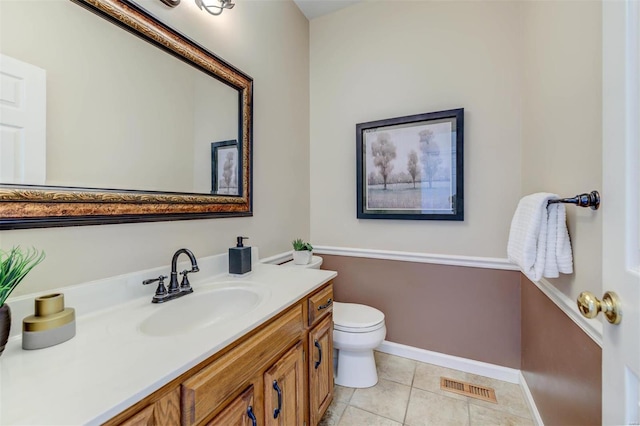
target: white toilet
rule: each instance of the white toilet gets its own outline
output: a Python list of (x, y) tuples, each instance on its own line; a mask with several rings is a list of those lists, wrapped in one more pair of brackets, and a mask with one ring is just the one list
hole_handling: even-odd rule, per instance
[[(378, 380), (373, 350), (380, 345), (386, 336), (385, 316), (381, 311), (369, 306), (351, 303), (333, 302), (333, 319), (334, 323), (333, 338), (335, 375), (334, 373), (335, 384), (346, 387), (358, 388), (374, 387)], [(301, 267), (315, 269), (319, 269), (324, 259), (318, 256), (313, 256), (310, 263), (306, 265), (296, 265), (291, 261), (282, 266)]]
[(386, 335), (385, 317), (381, 311), (369, 306), (358, 304), (334, 302), (333, 315), (334, 322), (333, 339), (334, 347), (337, 351), (335, 375), (335, 383), (340, 386), (356, 388), (364, 388), (374, 386), (378, 380), (373, 350), (381, 344)]

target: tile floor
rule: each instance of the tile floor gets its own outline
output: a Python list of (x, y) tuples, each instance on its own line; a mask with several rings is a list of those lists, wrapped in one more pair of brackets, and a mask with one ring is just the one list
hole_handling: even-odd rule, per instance
[[(480, 425), (495, 426), (500, 425), (535, 426), (534, 421), (522, 391), (519, 385), (416, 361), (379, 352), (375, 352), (379, 381), (375, 387), (364, 389), (355, 389), (336, 386), (333, 401), (320, 423), (321, 426), (379, 426), (462, 425), (475, 426)], [(487, 402), (440, 390), (440, 376), (495, 388), (498, 404)]]

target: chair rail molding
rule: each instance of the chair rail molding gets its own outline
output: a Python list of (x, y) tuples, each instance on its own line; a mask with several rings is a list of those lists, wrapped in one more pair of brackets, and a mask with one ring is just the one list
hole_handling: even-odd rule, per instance
[(342, 256), (360, 257), (389, 260), (457, 266), (471, 267), (488, 269), (509, 270), (518, 271), (518, 267), (505, 258), (479, 257), (471, 256), (422, 253), (384, 250), (326, 246), (314, 246), (314, 252), (317, 254), (324, 254)]

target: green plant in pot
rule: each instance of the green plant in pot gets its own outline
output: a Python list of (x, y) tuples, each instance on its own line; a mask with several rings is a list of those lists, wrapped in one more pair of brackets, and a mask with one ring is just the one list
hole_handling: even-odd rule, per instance
[(294, 249), (293, 256), (294, 263), (300, 265), (304, 265), (310, 263), (312, 258), (312, 254), (313, 248), (311, 244), (302, 240), (298, 238), (292, 241), (293, 249)]
[(3, 352), (8, 339), (11, 325), (11, 312), (9, 307), (5, 302), (11, 293), (30, 271), (44, 259), (45, 255), (44, 251), (40, 252), (35, 249), (30, 249), (24, 250), (17, 246), (8, 251), (0, 250), (0, 355)]

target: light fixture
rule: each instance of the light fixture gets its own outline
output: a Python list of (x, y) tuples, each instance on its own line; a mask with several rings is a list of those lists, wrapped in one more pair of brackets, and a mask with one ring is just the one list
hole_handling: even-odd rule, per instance
[(161, 0), (163, 3), (172, 8), (177, 6), (180, 2), (182, 0)]
[[(201, 10), (203, 9), (210, 14), (216, 16), (221, 14), (224, 9), (231, 9), (236, 5), (230, 0), (195, 0), (196, 4)], [(205, 1), (214, 3), (212, 4), (205, 4)]]

